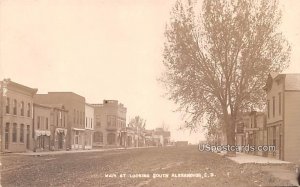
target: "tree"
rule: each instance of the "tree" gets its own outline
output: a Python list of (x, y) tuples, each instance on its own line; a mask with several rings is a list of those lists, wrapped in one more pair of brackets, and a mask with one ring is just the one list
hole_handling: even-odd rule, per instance
[(169, 131), (169, 125), (167, 125), (163, 120), (162, 126), (161, 124), (161, 128), (165, 131)]
[(144, 145), (144, 139), (143, 135), (144, 136), (143, 132), (145, 131), (146, 125), (146, 120), (143, 119), (139, 116), (135, 116), (134, 118), (130, 120), (129, 124), (129, 128), (130, 127), (134, 128), (138, 136), (137, 142), (137, 146), (140, 147), (142, 145)]
[(184, 111), (190, 118), (185, 124), (186, 128), (196, 129), (204, 120), (213, 121), (218, 118), (223, 120), (226, 128), (227, 143), (235, 146), (235, 123), (238, 115), (245, 110), (258, 109), (263, 109), (265, 102), (265, 94), (262, 88), (265, 84), (269, 72), (280, 72), (288, 66), (290, 57), (290, 45), (284, 38), (282, 33), (277, 30), (281, 20), (281, 12), (278, 7), (278, 1), (274, 0), (255, 1), (243, 0), (203, 0), (202, 9), (198, 10), (197, 4), (189, 0), (184, 3), (178, 0), (173, 7), (170, 20), (166, 27), (165, 36), (166, 40), (163, 54), (165, 70), (161, 79), (168, 91), (169, 98), (179, 105), (179, 110)]
[(142, 119), (140, 116), (136, 116), (132, 119), (131, 119), (128, 125), (128, 126), (133, 128), (138, 131), (143, 130), (145, 130), (146, 124), (146, 120)]

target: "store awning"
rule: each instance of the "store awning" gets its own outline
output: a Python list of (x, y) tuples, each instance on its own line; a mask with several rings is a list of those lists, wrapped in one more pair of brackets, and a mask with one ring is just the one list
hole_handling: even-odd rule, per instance
[(58, 133), (63, 133), (65, 136), (67, 133), (67, 129), (61, 128), (56, 128), (55, 131), (56, 135)]
[(35, 135), (36, 137), (44, 135), (49, 136), (51, 135), (51, 132), (46, 130), (35, 130)]
[(78, 128), (74, 128), (71, 130), (80, 131), (85, 131), (85, 129)]

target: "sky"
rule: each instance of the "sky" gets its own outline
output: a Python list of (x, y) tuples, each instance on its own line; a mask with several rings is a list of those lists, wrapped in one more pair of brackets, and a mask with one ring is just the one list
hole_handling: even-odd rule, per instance
[[(38, 93), (46, 93), (50, 91), (71, 91), (85, 97), (87, 103), (102, 103), (103, 99), (117, 99), (127, 107), (127, 120), (137, 115), (147, 120), (147, 129), (159, 127), (164, 123), (169, 126), (173, 140), (186, 140), (195, 143), (204, 138), (203, 132), (190, 134), (189, 130), (182, 131), (177, 129), (183, 122), (181, 113), (175, 112), (176, 106), (173, 102), (164, 97), (166, 90), (157, 81), (163, 70), (162, 57), (165, 25), (169, 18), (169, 13), (174, 1), (160, 0), (68, 0), (55, 1), (44, 0), (0, 0), (0, 79), (9, 78), (13, 81), (31, 87), (39, 89)], [(280, 5), (283, 11), (283, 17), (281, 29), (292, 46), (291, 63), (286, 73), (300, 73), (300, 26), (297, 20), (300, 16), (300, 1), (296, 0), (285, 1), (281, 0)]]

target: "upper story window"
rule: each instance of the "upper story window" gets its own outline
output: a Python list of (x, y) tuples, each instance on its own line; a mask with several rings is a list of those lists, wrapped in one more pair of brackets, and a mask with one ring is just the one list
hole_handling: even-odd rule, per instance
[(60, 125), (63, 126), (63, 119), (62, 112), (60, 110), (59, 113)]
[(91, 124), (90, 128), (93, 128), (93, 119), (91, 117)]
[(13, 102), (13, 114), (16, 115), (17, 115), (17, 102), (16, 98)]
[(64, 122), (63, 126), (65, 127), (66, 120), (66, 116), (64, 112), (64, 116), (63, 114), (64, 118), (63, 124)]
[(6, 102), (6, 113), (9, 114), (10, 112), (10, 99), (11, 98), (7, 97)]
[(278, 95), (279, 99), (278, 97), (279, 101), (278, 103), (279, 111), (279, 115), (281, 115), (281, 108), (282, 108), (281, 104), (282, 106), (281, 101), (281, 91)]
[(270, 101), (268, 99), (267, 104), (267, 115), (269, 119), (270, 117)]
[(76, 121), (76, 112), (74, 108), (74, 112), (73, 115), (74, 113), (73, 119), (73, 123), (77, 122)]
[(100, 115), (96, 115), (95, 121), (96, 119), (96, 125), (97, 127), (101, 127), (101, 116)]
[(21, 116), (24, 116), (24, 102), (22, 100), (21, 105), (21, 111), (20, 109), (21, 113)]
[(37, 118), (37, 129), (41, 129), (40, 128), (41, 119), (39, 115)]
[(58, 127), (59, 125), (59, 115), (56, 111), (56, 123)]
[(46, 118), (46, 129), (48, 130), (49, 129), (48, 118)]
[(107, 126), (117, 127), (116, 126), (116, 116), (110, 115), (108, 115), (107, 118)]
[(107, 118), (107, 126), (110, 127), (112, 123), (111, 120), (111, 116), (108, 115)]
[(77, 111), (77, 124), (79, 124), (79, 111)]
[(273, 96), (272, 100), (273, 98), (273, 117), (275, 117), (275, 97)]
[(27, 117), (31, 117), (31, 105), (32, 104), (28, 103), (27, 112)]

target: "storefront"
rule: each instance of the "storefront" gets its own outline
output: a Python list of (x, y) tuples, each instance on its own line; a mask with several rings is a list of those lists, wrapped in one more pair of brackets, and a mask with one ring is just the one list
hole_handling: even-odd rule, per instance
[(83, 149), (84, 147), (84, 143), (85, 129), (75, 128), (73, 128), (72, 131), (72, 143), (71, 148), (74, 149)]
[(35, 130), (34, 146), (34, 150), (35, 152), (44, 151), (49, 151), (50, 149), (50, 135), (51, 135), (50, 131), (44, 130)]
[(61, 128), (56, 128), (55, 131), (53, 139), (54, 140), (53, 143), (53, 150), (65, 150), (66, 148), (66, 141), (67, 129)]

